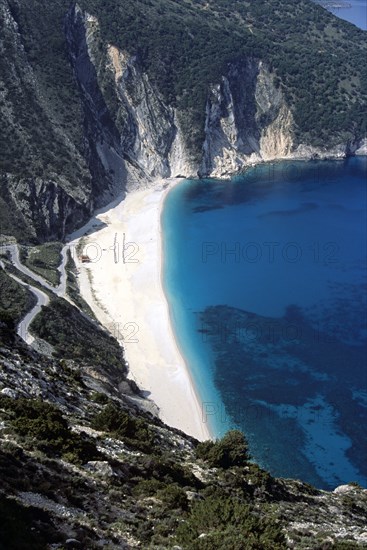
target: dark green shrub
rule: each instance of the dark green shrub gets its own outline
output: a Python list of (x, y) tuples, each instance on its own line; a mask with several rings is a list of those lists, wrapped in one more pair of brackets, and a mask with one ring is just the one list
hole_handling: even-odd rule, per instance
[(156, 479), (145, 479), (147, 480), (142, 480), (134, 487), (133, 492), (134, 495), (140, 497), (150, 497), (156, 494), (160, 490), (164, 489), (166, 486), (166, 484)]
[(188, 506), (188, 502), (186, 494), (184, 490), (176, 485), (170, 485), (159, 491), (158, 490), (157, 496), (164, 504), (167, 509), (181, 509), (186, 510)]
[(200, 488), (202, 484), (188, 469), (182, 466), (175, 461), (167, 458), (154, 456), (145, 457), (142, 461), (141, 465), (145, 475), (148, 479), (152, 477), (167, 484), (176, 484), (182, 487), (189, 487)]
[(93, 392), (91, 396), (91, 400), (96, 403), (101, 404), (107, 404), (109, 399), (106, 394), (105, 394), (98, 392)]
[(106, 431), (114, 433), (118, 436), (130, 436), (134, 435), (134, 423), (128, 414), (113, 404), (108, 404), (103, 410), (95, 416), (91, 424), (94, 429)]
[(142, 419), (133, 417), (114, 404), (110, 403), (99, 413), (92, 420), (91, 425), (94, 429), (109, 432), (117, 438), (121, 439), (134, 448), (146, 452), (150, 453), (154, 446), (154, 435), (151, 431), (147, 423)]
[(12, 410), (16, 417), (12, 422), (14, 427), (19, 434), (42, 441), (48, 441), (56, 446), (67, 437), (69, 430), (67, 422), (56, 407), (48, 403), (38, 400), (19, 399), (13, 402), (12, 406)]
[(212, 467), (228, 468), (234, 466), (244, 466), (247, 462), (249, 458), (248, 451), (248, 445), (245, 436), (239, 430), (231, 430), (220, 440), (214, 442), (208, 441), (198, 444), (196, 451), (197, 456), (207, 462)]
[(101, 459), (102, 456), (97, 449), (94, 441), (88, 437), (82, 434), (73, 433), (69, 433), (62, 446), (62, 458), (66, 461), (76, 464), (84, 464), (89, 461)]
[[(227, 548), (233, 550), (279, 550), (286, 549), (285, 538), (280, 527), (275, 520), (260, 517), (254, 514), (250, 506), (244, 504), (239, 501), (229, 497), (219, 497), (214, 495), (194, 504), (189, 514), (187, 521), (179, 526), (177, 530), (177, 542), (192, 550), (210, 550), (218, 548)], [(202, 534), (206, 535), (199, 538)]]
[(256, 464), (252, 463), (248, 463), (248, 473), (246, 473), (246, 479), (251, 482), (251, 486), (260, 487), (266, 490), (270, 489), (274, 480), (274, 478), (266, 471), (261, 468)]
[(56, 406), (38, 399), (28, 399), (22, 398), (15, 400), (3, 396), (0, 400), (0, 406), (6, 410), (11, 414), (11, 422), (15, 431), (49, 456), (58, 456), (75, 463), (84, 463), (90, 460), (98, 459), (101, 455), (97, 450), (94, 441), (84, 435), (72, 432), (68, 425), (67, 421)]

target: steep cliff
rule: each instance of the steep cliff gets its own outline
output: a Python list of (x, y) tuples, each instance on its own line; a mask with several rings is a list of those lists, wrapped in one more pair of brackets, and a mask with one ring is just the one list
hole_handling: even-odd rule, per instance
[[(120, 168), (127, 178), (127, 174), (140, 178), (136, 185), (146, 184), (156, 178), (178, 176), (212, 176), (219, 177), (233, 173), (252, 163), (285, 158), (338, 157), (350, 153), (350, 143), (344, 142), (331, 146), (317, 147), (300, 142), (295, 137), (295, 123), (292, 111), (284, 94), (282, 83), (276, 80), (276, 76), (262, 60), (247, 57), (228, 64), (218, 83), (212, 86), (208, 93), (205, 111), (205, 127), (201, 149), (196, 155), (188, 148), (180, 122), (186, 115), (182, 110), (171, 106), (164, 98), (143, 67), (139, 57), (118, 49), (115, 45), (103, 43), (98, 20), (76, 6), (68, 15), (68, 27), (75, 35), (75, 28), (81, 42), (85, 41), (84, 58), (75, 63), (78, 78), (88, 104), (91, 97), (105, 97), (113, 118), (106, 119), (107, 126), (112, 124), (115, 143), (115, 150), (119, 150)], [(81, 72), (78, 67), (91, 66), (98, 84), (94, 94), (83, 81), (84, 68)], [(353, 147), (358, 148), (362, 141), (357, 139)], [(130, 181), (129, 188), (134, 187), (134, 177)]]
[(263, 62), (251, 59), (244, 59), (229, 67), (227, 75), (222, 77), (222, 82), (212, 89), (207, 105), (207, 111), (205, 130), (206, 136), (203, 151), (203, 160), (200, 173), (204, 175), (212, 175), (219, 176), (237, 171), (249, 163), (287, 157), (292, 153), (294, 124), (292, 113), (287, 105), (280, 88), (275, 85), (274, 76), (268, 69)]
[[(85, 118), (94, 127), (88, 134), (96, 144), (95, 151), (97, 157), (107, 166), (113, 166), (116, 182), (126, 181), (128, 189), (141, 186), (157, 178), (181, 174), (186, 175), (195, 174), (195, 166), (191, 166), (187, 158), (176, 117), (175, 110), (165, 103), (161, 95), (142, 68), (136, 56), (131, 56), (112, 45), (102, 42), (98, 19), (81, 10), (77, 4), (68, 14), (66, 26), (75, 71), (81, 88), (83, 100), (90, 113)], [(98, 138), (103, 134), (103, 140)]]
[[(53, 14), (51, 5), (43, 18), (39, 17), (37, 27), (31, 17), (37, 18), (36, 9), (30, 13), (15, 1), (1, 1), (0, 6), (0, 25), (2, 30), (0, 43), (1, 59), (0, 108), (1, 116), (0, 145), (0, 233), (11, 234), (22, 240), (34, 241), (64, 238), (66, 234), (90, 216), (94, 209), (111, 201), (116, 195), (124, 192), (124, 176), (113, 172), (115, 151), (108, 116), (108, 110), (103, 111), (103, 97), (87, 87), (85, 80), (93, 82), (93, 66), (87, 63), (88, 58), (80, 51), (81, 63), (77, 64), (76, 80), (70, 61), (73, 51), (64, 37), (64, 23), (67, 6)], [(53, 35), (49, 25), (52, 17), (60, 32)], [(85, 85), (84, 102), (77, 89)], [(92, 99), (89, 103), (86, 98), (89, 92)], [(99, 149), (105, 154), (98, 155)], [(119, 182), (116, 190), (116, 178)]]
[[(63, 238), (66, 230), (81, 222), (92, 210), (94, 205), (93, 190), (77, 134), (81, 119), (78, 115), (78, 102), (70, 102), (69, 97), (61, 93), (56, 101), (49, 100), (59, 90), (56, 83), (52, 88), (46, 74), (48, 70), (46, 54), (43, 66), (36, 66), (31, 62), (33, 54), (24, 32), (19, 11), (12, 2), (0, 2), (1, 39), (0, 43), (1, 57), (1, 90), (0, 195), (1, 231), (14, 233), (17, 237), (33, 240), (52, 238)], [(73, 123), (67, 118), (71, 113), (73, 117)], [(70, 70), (68, 77), (73, 77)]]
[(229, 9), (219, 1), (178, 4), (172, 0), (163, 5), (160, 0), (125, 2), (123, 10), (116, 0), (96, 0), (70, 5), (67, 0), (56, 1), (35, 0), (31, 6), (24, 0), (0, 0), (1, 55), (0, 109), (2, 120), (0, 135), (0, 197), (1, 231), (28, 240), (61, 239), (100, 207), (129, 190), (148, 185), (157, 178), (177, 176), (224, 176), (240, 170), (250, 163), (285, 158), (339, 157), (356, 152), (362, 155), (366, 150), (366, 71), (361, 61), (367, 52), (367, 44), (364, 33), (305, 0), (294, 6), (290, 0), (266, 0), (264, 6), (234, 2)]

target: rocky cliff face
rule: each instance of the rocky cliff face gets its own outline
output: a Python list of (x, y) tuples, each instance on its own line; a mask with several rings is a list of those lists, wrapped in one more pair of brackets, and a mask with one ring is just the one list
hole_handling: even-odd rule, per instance
[(189, 160), (174, 109), (167, 105), (141, 68), (138, 59), (118, 50), (115, 46), (101, 42), (98, 19), (84, 12), (77, 6), (68, 13), (66, 28), (76, 75), (81, 89), (86, 112), (86, 118), (91, 150), (102, 165), (112, 168), (115, 183), (118, 188), (123, 181), (129, 189), (140, 187), (157, 178), (195, 174), (195, 168)]
[(0, 138), (9, 151), (7, 155), (0, 154), (0, 210), (2, 221), (1, 232), (41, 240), (60, 239), (91, 215), (94, 209), (105, 205), (118, 196), (123, 197), (126, 191), (147, 185), (159, 178), (182, 176), (228, 176), (252, 163), (285, 158), (341, 157), (354, 152), (365, 154), (366, 143), (357, 140), (322, 149), (303, 143), (295, 125), (293, 109), (287, 102), (283, 84), (262, 60), (245, 57), (226, 65), (217, 81), (208, 90), (204, 121), (193, 128), (186, 111), (165, 100), (145, 70), (141, 59), (117, 48), (103, 39), (98, 19), (75, 5), (67, 11), (66, 2), (59, 9), (60, 30), (64, 24), (64, 34), (60, 33), (60, 53), (48, 59), (55, 37), (50, 33), (49, 42), (42, 43), (44, 31), (30, 41), (27, 31), (36, 32), (37, 22), (29, 30), (13, 0), (4, 0), (0, 5), (0, 17), (4, 39), (0, 41), (1, 56), (8, 61), (2, 68), (0, 106), (3, 125)]
[[(0, 197), (1, 223), (0, 232), (11, 232), (19, 238), (26, 238), (30, 240), (62, 239), (68, 230), (78, 224), (91, 213), (95, 204), (93, 193), (82, 152), (70, 138), (57, 111), (48, 99), (45, 83), (29, 61), (29, 55), (14, 6), (7, 2), (1, 2), (0, 7), (0, 16), (2, 39), (0, 43), (1, 56), (7, 61), (1, 72), (1, 137), (9, 148), (12, 155), (6, 156), (3, 148), (0, 169)], [(79, 182), (78, 186), (74, 185), (66, 171), (62, 172), (62, 156), (65, 150), (72, 159), (72, 169)], [(57, 172), (51, 168), (46, 172), (46, 166), (51, 159), (51, 144), (60, 155), (60, 171)], [(53, 137), (48, 140), (49, 151), (46, 152), (46, 145), (40, 145), (45, 158), (37, 153), (37, 142), (42, 143), (41, 136), (47, 132)], [(34, 161), (33, 174), (29, 168), (31, 161)]]
[[(92, 67), (88, 72), (94, 74), (98, 85), (94, 90), (94, 101), (99, 104), (108, 81), (113, 84), (115, 150), (119, 150), (120, 160), (126, 174), (133, 174), (145, 183), (160, 177), (189, 176), (222, 176), (235, 172), (250, 163), (291, 156), (293, 149), (293, 117), (287, 106), (280, 88), (275, 85), (274, 76), (260, 60), (244, 59), (230, 66), (221, 81), (210, 90), (206, 108), (205, 137), (199, 161), (195, 161), (185, 145), (185, 139), (179, 121), (182, 114), (164, 103), (163, 99), (143, 71), (137, 58), (119, 50), (115, 46), (101, 44), (98, 21), (77, 7), (69, 14), (68, 21), (69, 34), (78, 35), (80, 56), (73, 56), (79, 82), (84, 93), (85, 101), (89, 105), (93, 92), (85, 82), (85, 66)], [(100, 110), (93, 108), (94, 112), (104, 117)], [(108, 118), (108, 126), (113, 122)], [(100, 53), (105, 49), (106, 55)]]
[(96, 195), (100, 197), (100, 202), (105, 202), (108, 198), (106, 191), (118, 193), (123, 191), (126, 178), (126, 172), (124, 164), (124, 153), (116, 126), (109, 110), (99, 82), (99, 75), (102, 68), (98, 64), (98, 59), (94, 52), (100, 48), (98, 40), (98, 21), (88, 14), (82, 15), (77, 5), (68, 15), (66, 20), (65, 29), (69, 52), (82, 99), (84, 116), (84, 134), (86, 142), (86, 154), (88, 165), (96, 186)]
[(290, 156), (293, 146), (293, 117), (283, 97), (281, 90), (274, 84), (274, 76), (261, 61), (251, 60), (243, 60), (235, 65), (230, 66), (227, 75), (222, 77), (222, 82), (213, 88), (207, 104), (207, 111), (205, 132), (206, 137), (203, 149), (203, 159), (199, 174), (219, 176), (237, 171), (250, 163)]
[[(339, 157), (351, 152), (350, 144), (342, 144), (330, 150), (307, 146), (296, 142), (293, 116), (282, 91), (281, 83), (276, 82), (276, 77), (260, 59), (242, 59), (228, 66), (220, 81), (209, 90), (206, 108), (205, 133), (198, 161), (189, 151), (180, 124), (182, 113), (166, 104), (158, 91), (142, 68), (138, 58), (101, 41), (98, 20), (76, 6), (68, 14), (67, 27), (75, 70), (82, 91), (87, 112), (87, 130), (92, 158), (97, 159), (105, 168), (112, 167), (116, 186), (121, 186), (121, 180), (125, 180), (128, 190), (148, 183), (158, 178), (181, 176), (210, 176), (219, 177), (231, 174), (252, 163), (286, 158)], [(361, 144), (353, 144), (355, 150)]]
[(19, 209), (26, 228), (31, 231), (34, 237), (45, 236), (49, 239), (63, 239), (69, 228), (79, 225), (92, 210), (92, 205), (88, 196), (81, 192), (77, 198), (66, 192), (57, 178), (48, 180), (40, 177), (32, 178), (20, 178), (8, 174), (4, 181), (8, 189), (9, 196), (15, 209)]

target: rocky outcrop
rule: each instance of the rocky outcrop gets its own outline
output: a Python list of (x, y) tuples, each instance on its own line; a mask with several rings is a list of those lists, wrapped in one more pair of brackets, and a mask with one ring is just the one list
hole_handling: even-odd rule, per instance
[(222, 77), (222, 82), (212, 88), (207, 105), (205, 132), (206, 137), (203, 149), (203, 159), (200, 171), (201, 175), (221, 176), (235, 172), (250, 163), (270, 160), (282, 157), (287, 157), (291, 153), (293, 142), (293, 118), (280, 89), (274, 82), (274, 75), (270, 73), (261, 61), (251, 60), (243, 60), (229, 67), (228, 74)]
[[(0, 196), (15, 215), (3, 223), (5, 232), (39, 240), (60, 239), (91, 215), (94, 209), (105, 205), (130, 190), (146, 186), (158, 178), (207, 176), (220, 177), (235, 173), (250, 164), (284, 158), (306, 159), (310, 158), (341, 157), (351, 154), (367, 154), (366, 141), (342, 143), (330, 149), (327, 144), (322, 148), (308, 144), (296, 130), (292, 107), (287, 102), (282, 82), (262, 60), (248, 57), (240, 58), (224, 67), (222, 76), (209, 87), (203, 120), (193, 128), (193, 112), (169, 104), (150, 77), (138, 55), (132, 55), (103, 40), (98, 19), (74, 4), (64, 17), (67, 56), (61, 61), (55, 53), (50, 62), (52, 69), (60, 62), (59, 72), (62, 76), (62, 84), (58, 89), (46, 65), (43, 73), (42, 55), (35, 64), (25, 47), (23, 33), (30, 32), (17, 22), (18, 11), (6, 0), (0, 6), (4, 40), (0, 42), (0, 52), (7, 60), (4, 71), (1, 112), (4, 134), (14, 137), (4, 161), (0, 154), (1, 178)], [(73, 106), (69, 114), (66, 106), (71, 97)], [(19, 156), (18, 166), (12, 166)], [(196, 114), (201, 121), (200, 108)], [(9, 138), (1, 143), (11, 143)]]
[(97, 51), (99, 46), (98, 39), (98, 21), (93, 17), (87, 14), (83, 15), (77, 6), (70, 10), (66, 19), (65, 28), (70, 57), (78, 84), (83, 104), (84, 118), (84, 133), (86, 145), (86, 156), (90, 172), (93, 180), (94, 194), (100, 204), (106, 203), (114, 194), (123, 193), (127, 176), (123, 158), (123, 153), (119, 140), (119, 134), (106, 102), (98, 81), (98, 64)]
[[(75, 146), (62, 131), (60, 123), (47, 100), (43, 89), (29, 61), (19, 25), (16, 19), (16, 8), (7, 2), (2, 2), (0, 6), (0, 20), (2, 25), (0, 53), (2, 57), (7, 53), (6, 67), (1, 76), (1, 131), (10, 132), (19, 146), (8, 164), (1, 157), (0, 188), (0, 195), (4, 205), (1, 211), (0, 229), (13, 233), (19, 238), (26, 238), (32, 240), (62, 239), (69, 230), (90, 214), (92, 202), (86, 186), (81, 183), (78, 187), (72, 186), (66, 174), (49, 173), (45, 178), (43, 162), (37, 158), (39, 176), (27, 176), (29, 158), (36, 158), (35, 141), (35, 134), (28, 135), (28, 129), (22, 123), (22, 116), (35, 116), (41, 131), (46, 119), (50, 123), (55, 141), (64, 144), (73, 158), (73, 165), (83, 174), (84, 167), (81, 155)], [(23, 174), (19, 174), (19, 169), (15, 165), (18, 160), (23, 169)], [(30, 103), (34, 109), (32, 113), (26, 111)]]
[[(287, 103), (281, 83), (261, 60), (247, 58), (228, 65), (220, 81), (209, 89), (206, 107), (204, 138), (201, 149), (194, 157), (189, 149), (179, 121), (184, 114), (168, 105), (141, 65), (139, 58), (101, 41), (98, 20), (76, 7), (68, 15), (68, 34), (72, 52), (73, 62), (84, 99), (89, 140), (92, 159), (98, 159), (106, 171), (112, 166), (116, 187), (123, 181), (128, 189), (144, 186), (157, 179), (179, 176), (207, 176), (218, 177), (230, 175), (253, 163), (290, 158), (298, 159), (336, 157), (342, 157), (358, 148), (360, 144), (341, 144), (331, 149), (323, 149), (299, 143), (295, 138), (295, 124), (291, 108)], [(94, 172), (99, 172), (95, 165)]]
[[(267, 527), (269, 544), (256, 547), (300, 549), (313, 548), (365, 548), (367, 541), (365, 523), (367, 508), (367, 490), (355, 484), (339, 486), (332, 492), (322, 491), (296, 480), (274, 478), (250, 461), (246, 466), (225, 469), (211, 466), (197, 456), (195, 440), (165, 425), (155, 417), (139, 408), (136, 401), (118, 391), (116, 381), (125, 376), (117, 366), (107, 374), (101, 365), (91, 369), (86, 358), (64, 359), (53, 357), (48, 358), (27, 347), (15, 335), (3, 340), (0, 349), (0, 473), (3, 481), (0, 487), (0, 504), (3, 518), (0, 542), (2, 548), (22, 548), (27, 527), (32, 538), (27, 547), (48, 546), (51, 539), (57, 541), (54, 547), (87, 548), (108, 547), (112, 549), (145, 548), (180, 548), (181, 544), (174, 546), (177, 530), (190, 521), (191, 510), (208, 502), (208, 518), (213, 514), (212, 494), (221, 496), (215, 530), (222, 529), (221, 515), (228, 497), (255, 510), (258, 525), (263, 517), (270, 523), (275, 515), (286, 541), (280, 545), (273, 541), (271, 527)], [(120, 411), (133, 425), (145, 427), (134, 439), (105, 428), (97, 430), (93, 419), (112, 406), (116, 415)], [(47, 428), (51, 420), (53, 429), (60, 431), (60, 413), (64, 421), (60, 437), (68, 437), (68, 451), (61, 456), (55, 440), (41, 440), (40, 435), (50, 438)], [(27, 427), (32, 430), (32, 437), (18, 434), (24, 422), (24, 405), (33, 406)], [(236, 536), (247, 536), (246, 528), (236, 522)], [(225, 546), (216, 544), (208, 547), (217, 549)], [(13, 422), (15, 413), (19, 415), (17, 423)], [(159, 533), (159, 545), (154, 534)], [(81, 449), (81, 460), (76, 460)], [(147, 436), (151, 442), (146, 446)]]
[(77, 5), (69, 11), (66, 23), (66, 30), (73, 65), (80, 88), (85, 114), (85, 133), (87, 137), (89, 150), (90, 168), (96, 180), (100, 179), (101, 171), (111, 175), (114, 189), (120, 190), (125, 188), (129, 190), (147, 185), (156, 178), (195, 174), (185, 158), (185, 146), (178, 126), (175, 120), (176, 115), (174, 109), (167, 105), (141, 68), (137, 58), (119, 50), (114, 45), (104, 44), (101, 40), (98, 20), (87, 13), (83, 13)]
[[(229, 66), (221, 81), (210, 90), (206, 108), (205, 139), (200, 153), (201, 161), (195, 162), (189, 152), (179, 121), (182, 114), (165, 103), (161, 95), (142, 68), (138, 58), (120, 50), (115, 46), (102, 43), (97, 19), (81, 11), (77, 5), (68, 18), (69, 36), (74, 35), (72, 51), (79, 50), (79, 55), (73, 55), (73, 61), (87, 106), (93, 101), (98, 105), (103, 104), (104, 111), (89, 108), (90, 112), (98, 113), (93, 119), (103, 119), (107, 113), (103, 93), (111, 95), (111, 82), (113, 98), (109, 106), (113, 116), (105, 119), (107, 126), (114, 129), (104, 141), (108, 143), (114, 135), (112, 148), (117, 151), (126, 177), (130, 176), (127, 188), (144, 185), (158, 178), (181, 176), (221, 176), (235, 172), (250, 163), (288, 156), (292, 149), (293, 118), (280, 89), (275, 84), (275, 77), (260, 60), (243, 59)], [(90, 67), (87, 74), (92, 76), (87, 84), (85, 77), (86, 66)], [(79, 47), (75, 47), (75, 36), (79, 36)], [(134, 184), (137, 177), (140, 183)], [(94, 132), (98, 136), (102, 132)]]
[(367, 155), (367, 137), (360, 142), (358, 143), (354, 152), (355, 155)]
[(28, 227), (33, 229), (34, 238), (45, 236), (50, 240), (63, 240), (67, 232), (70, 228), (81, 224), (82, 222), (92, 209), (88, 198), (84, 193), (80, 192), (79, 200), (69, 195), (63, 188), (56, 177), (54, 181), (41, 178), (15, 178), (8, 175), (8, 188), (14, 204), (21, 210), (23, 219)]

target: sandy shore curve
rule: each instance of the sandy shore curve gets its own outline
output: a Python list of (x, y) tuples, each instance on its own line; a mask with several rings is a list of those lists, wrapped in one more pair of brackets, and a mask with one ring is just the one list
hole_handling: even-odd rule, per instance
[[(171, 325), (168, 305), (161, 281), (162, 258), (161, 213), (167, 192), (181, 180), (163, 180), (150, 188), (132, 192), (123, 199), (106, 208), (74, 235), (71, 243), (79, 251), (73, 255), (79, 271), (79, 283), (81, 294), (102, 324), (122, 343), (129, 366), (129, 375), (159, 408), (161, 419), (170, 426), (175, 427), (200, 440), (211, 439), (208, 423), (204, 420), (201, 401), (196, 391), (187, 366), (178, 348)], [(90, 261), (81, 262), (81, 248)], [(77, 239), (84, 234), (82, 241)]]

